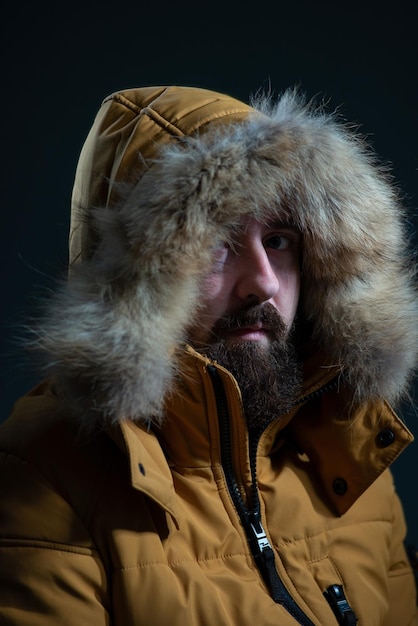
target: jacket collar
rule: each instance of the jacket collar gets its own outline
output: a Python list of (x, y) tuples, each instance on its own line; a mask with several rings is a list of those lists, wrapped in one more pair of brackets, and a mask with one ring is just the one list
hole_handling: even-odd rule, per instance
[(288, 429), (290, 436), (302, 458), (309, 459), (327, 497), (338, 514), (343, 515), (364, 492), (413, 440), (413, 435), (385, 401), (376, 401), (365, 403), (351, 409), (343, 391), (336, 389), (310, 401), (300, 408), (290, 423)]
[[(386, 402), (369, 402), (352, 409), (352, 400), (342, 386), (324, 391), (332, 379), (337, 380), (335, 369), (326, 364), (319, 368), (317, 355), (306, 367), (308, 378), (300, 404), (289, 414), (268, 427), (260, 441), (259, 455), (273, 454), (281, 430), (289, 438), (299, 454), (309, 459), (326, 495), (339, 515), (345, 513), (378, 476), (389, 466), (413, 439), (411, 433)], [(198, 468), (220, 463), (219, 438), (215, 399), (207, 370), (209, 361), (188, 348), (185, 359), (185, 374), (167, 403), (165, 420), (161, 428), (152, 430), (127, 420), (120, 423), (120, 431), (111, 433), (113, 437), (129, 456), (132, 486), (140, 490), (161, 506), (176, 520), (178, 513), (170, 465)], [(217, 366), (228, 394), (234, 440), (237, 450), (247, 450), (248, 439), (241, 410), (240, 392), (234, 378), (223, 368)], [(243, 476), (250, 478), (250, 471), (243, 454), (239, 453)]]

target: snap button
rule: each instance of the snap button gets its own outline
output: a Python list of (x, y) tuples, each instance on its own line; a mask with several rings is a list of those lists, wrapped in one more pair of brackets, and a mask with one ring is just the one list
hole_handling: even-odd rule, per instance
[(383, 448), (387, 447), (393, 443), (395, 439), (395, 435), (393, 431), (391, 429), (387, 428), (386, 429), (382, 429), (377, 435), (375, 439), (375, 442), (378, 448)]
[(141, 462), (140, 464), (139, 462), (138, 466), (139, 470), (140, 470), (141, 474), (145, 476), (146, 472), (144, 467)]
[(334, 479), (333, 484), (333, 488), (334, 492), (338, 495), (343, 495), (347, 492), (347, 488), (348, 488), (346, 480), (341, 477), (338, 477)]

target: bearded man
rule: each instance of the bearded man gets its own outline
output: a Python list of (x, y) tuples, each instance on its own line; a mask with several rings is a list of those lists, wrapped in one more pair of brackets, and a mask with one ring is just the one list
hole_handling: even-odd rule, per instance
[(413, 267), (405, 242), (404, 213), (390, 181), (364, 142), (333, 117), (306, 105), (294, 91), (287, 92), (275, 102), (259, 99), (250, 106), (228, 96), (193, 87), (147, 87), (116, 92), (104, 100), (83, 148), (74, 184), (68, 282), (49, 303), (45, 317), (33, 331), (33, 344), (45, 357), (46, 379), (18, 402), (0, 431), (0, 621), (10, 625), (181, 626), (297, 626), (352, 625), (393, 626), (418, 624), (413, 574), (404, 548), (405, 520), (388, 467), (413, 438), (391, 407), (405, 396), (417, 363), (418, 306)]

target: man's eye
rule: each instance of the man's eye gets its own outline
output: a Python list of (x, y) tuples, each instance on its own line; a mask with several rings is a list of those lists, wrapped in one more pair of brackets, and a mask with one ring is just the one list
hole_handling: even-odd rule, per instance
[(291, 244), (290, 238), (283, 235), (274, 235), (267, 238), (265, 242), (266, 248), (281, 250), (287, 249)]

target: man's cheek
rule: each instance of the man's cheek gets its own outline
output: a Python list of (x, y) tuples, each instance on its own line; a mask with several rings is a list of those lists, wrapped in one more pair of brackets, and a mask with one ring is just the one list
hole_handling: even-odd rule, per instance
[(225, 278), (222, 273), (212, 272), (203, 278), (200, 286), (201, 294), (201, 299), (207, 309), (212, 309), (215, 311), (222, 308), (223, 301), (227, 299), (228, 293), (228, 287), (226, 283)]

